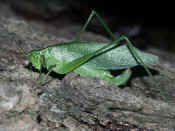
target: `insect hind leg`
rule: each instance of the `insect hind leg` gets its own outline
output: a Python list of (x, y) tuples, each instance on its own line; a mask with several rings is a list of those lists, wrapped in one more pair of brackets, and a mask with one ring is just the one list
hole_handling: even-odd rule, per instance
[(81, 35), (86, 29), (90, 21), (92, 20), (93, 16), (97, 16), (97, 17), (100, 22), (104, 27), (105, 29), (109, 34), (112, 38), (114, 40), (115, 40), (115, 36), (109, 28), (105, 23), (101, 16), (95, 11), (93, 9), (92, 11), (88, 18), (86, 22), (83, 26), (81, 30), (77, 36), (75, 40), (76, 41), (80, 41), (80, 37)]

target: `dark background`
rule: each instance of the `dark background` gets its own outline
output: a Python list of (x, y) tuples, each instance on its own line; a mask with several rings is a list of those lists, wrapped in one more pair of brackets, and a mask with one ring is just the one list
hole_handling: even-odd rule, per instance
[[(61, 15), (68, 15), (72, 20), (78, 23), (83, 24), (90, 14), (91, 10), (95, 10), (103, 17), (105, 21), (110, 27), (117, 37), (119, 33), (125, 34), (132, 39), (136, 41), (137, 46), (145, 48), (147, 46), (153, 46), (157, 48), (163, 49), (170, 52), (175, 52), (175, 46), (174, 44), (175, 40), (174, 11), (174, 4), (167, 1), (154, 1), (156, 2), (150, 1), (114, 1), (104, 0), (106, 1), (88, 0), (89, 1), (81, 0), (17, 0), (19, 1), (11, 0), (1, 0), (0, 3), (5, 3), (11, 7), (17, 15), (21, 15), (29, 19), (39, 19), (45, 21), (53, 21), (57, 19)], [(100, 34), (107, 35), (104, 30), (102, 26), (97, 21), (92, 21), (88, 29), (95, 32)], [(130, 34), (136, 27), (140, 30), (134, 34), (130, 35)]]

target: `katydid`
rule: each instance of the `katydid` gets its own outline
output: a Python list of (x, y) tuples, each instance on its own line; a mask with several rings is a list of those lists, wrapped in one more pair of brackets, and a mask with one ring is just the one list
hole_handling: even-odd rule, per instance
[[(107, 80), (107, 81), (115, 83), (116, 86), (125, 85), (129, 79), (131, 75), (131, 70), (130, 68), (138, 65), (142, 65), (153, 81), (155, 82), (154, 78), (149, 70), (146, 65), (151, 64), (158, 61), (158, 57), (149, 53), (145, 53), (139, 50), (133, 46), (126, 36), (122, 36), (117, 39), (115, 39), (114, 35), (104, 22), (100, 15), (96, 11), (92, 11), (88, 19), (81, 30), (76, 39), (71, 42), (60, 43), (43, 49), (35, 50), (25, 53), (25, 55), (30, 62), (31, 62), (33, 66), (39, 70), (43, 67), (49, 70), (49, 71), (53, 71), (59, 74), (65, 74), (73, 71), (81, 76), (97, 77), (103, 80)], [(97, 16), (97, 17), (111, 37), (112, 37), (113, 41), (109, 43), (105, 43), (103, 42), (99, 43), (95, 42), (81, 42), (80, 39), (81, 34), (84, 32), (87, 26), (93, 17), (93, 16)], [(107, 70), (119, 70), (121, 69), (127, 69), (120, 75), (115, 77)], [(119, 46), (120, 41), (123, 41), (124, 39), (128, 44)]]

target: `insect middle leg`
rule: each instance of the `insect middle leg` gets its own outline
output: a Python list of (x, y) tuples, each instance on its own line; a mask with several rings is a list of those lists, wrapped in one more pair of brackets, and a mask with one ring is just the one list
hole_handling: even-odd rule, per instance
[(78, 68), (75, 70), (73, 71), (76, 73), (81, 75), (82, 76), (86, 76), (97, 77), (103, 80), (107, 80), (106, 81), (115, 83), (116, 87), (117, 86), (125, 85), (128, 81), (131, 76), (132, 73), (130, 69), (127, 69), (121, 73), (121, 74), (116, 77), (113, 76), (109, 71), (100, 69), (88, 68), (81, 66), (83, 67)]

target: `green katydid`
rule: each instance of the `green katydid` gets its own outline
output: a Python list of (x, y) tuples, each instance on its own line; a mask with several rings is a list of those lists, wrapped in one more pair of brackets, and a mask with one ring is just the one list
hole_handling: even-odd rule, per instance
[[(151, 64), (158, 61), (158, 57), (149, 53), (145, 53), (135, 48), (131, 43), (126, 36), (122, 36), (116, 39), (111, 31), (104, 22), (100, 15), (96, 11), (92, 11), (88, 19), (81, 30), (76, 39), (71, 42), (64, 43), (60, 43), (43, 49), (35, 50), (25, 53), (25, 55), (30, 62), (31, 62), (33, 66), (39, 70), (43, 67), (50, 71), (48, 72), (53, 71), (59, 74), (65, 74), (73, 71), (81, 76), (86, 76), (97, 77), (103, 80), (107, 80), (107, 81), (115, 83), (116, 86), (124, 85), (129, 79), (131, 75), (131, 70), (130, 68), (138, 65), (142, 65), (153, 81), (155, 82), (154, 78), (149, 70), (146, 65)], [(80, 37), (93, 17), (96, 15), (99, 20), (103, 25), (105, 29), (113, 39), (112, 43), (82, 42), (80, 41)], [(121, 69), (127, 69), (120, 75), (115, 77), (107, 70), (119, 70)], [(128, 43), (125, 45), (118, 46), (120, 42), (124, 40)]]

